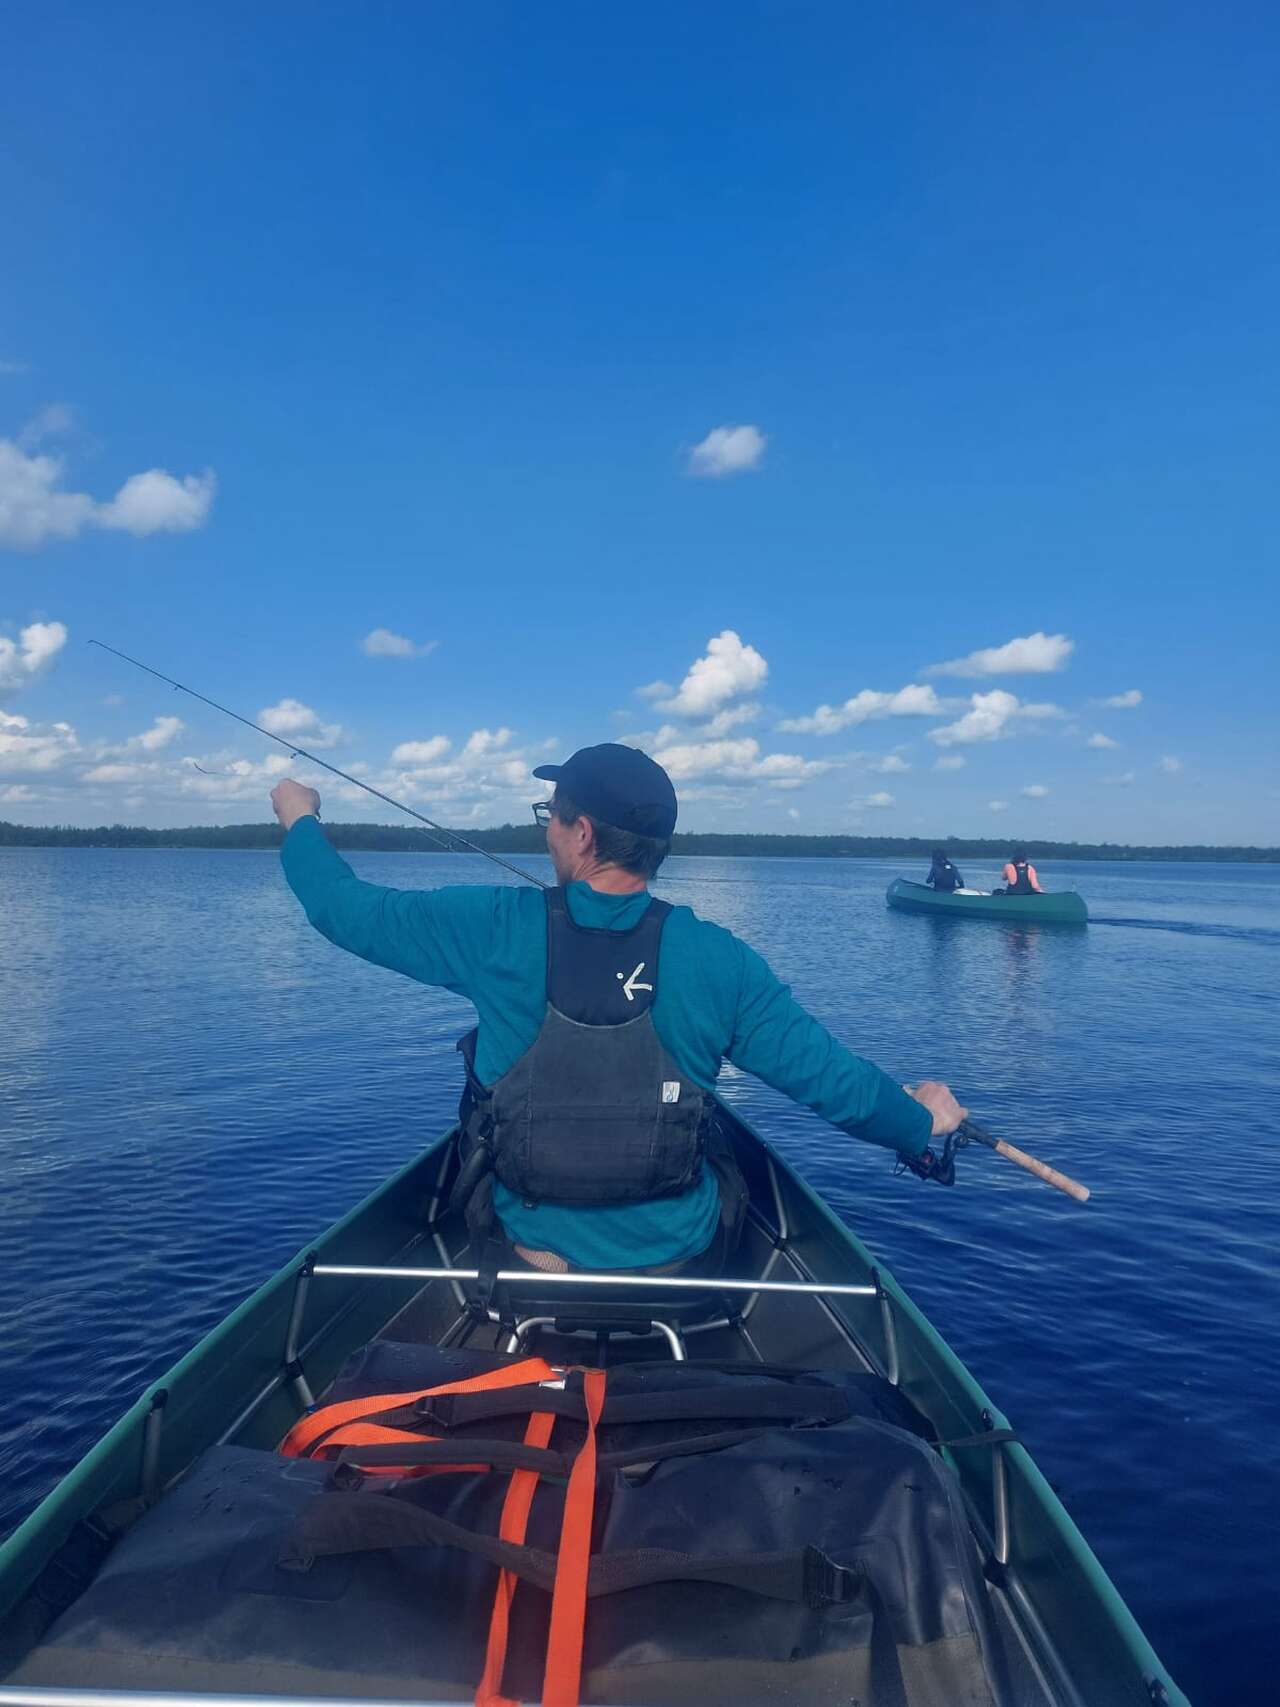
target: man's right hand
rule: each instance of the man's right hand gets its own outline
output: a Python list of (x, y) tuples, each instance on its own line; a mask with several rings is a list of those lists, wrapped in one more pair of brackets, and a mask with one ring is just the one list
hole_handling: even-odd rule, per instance
[(320, 816), (320, 798), (318, 792), (290, 778), (285, 778), (274, 787), (270, 796), (277, 818), (287, 832), (300, 817), (308, 815)]
[(931, 1137), (944, 1137), (955, 1131), (968, 1116), (968, 1109), (959, 1104), (947, 1085), (932, 1081), (925, 1081), (915, 1086), (903, 1086), (906, 1093), (929, 1110), (932, 1117)]

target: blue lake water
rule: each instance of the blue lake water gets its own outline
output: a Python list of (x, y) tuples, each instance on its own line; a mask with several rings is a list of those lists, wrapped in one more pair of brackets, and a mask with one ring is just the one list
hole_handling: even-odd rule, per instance
[[(892, 1175), (890, 1160), (728, 1069), (721, 1085), (882, 1257), (1013, 1420), (1173, 1673), (1198, 1704), (1276, 1700), (1280, 1383), (1280, 1066), (1280, 867), (1044, 863), (1042, 879), (1086, 894), (1095, 922), (1084, 932), (890, 914), (882, 899), (896, 862), (687, 859), (670, 861), (659, 891), (744, 935), (843, 1041), (904, 1078), (945, 1077), (987, 1125), (1089, 1183), (1095, 1197), (1082, 1209), (984, 1151), (965, 1151), (953, 1191)], [(450, 1124), (459, 1086), (453, 1040), (470, 1022), (466, 1003), (345, 957), (309, 930), (270, 853), (4, 849), (0, 874), (0, 1534), (12, 1526), (155, 1376), (282, 1262)], [(472, 856), (367, 854), (352, 858), (361, 876), (406, 888), (504, 877)], [(988, 886), (996, 871), (965, 860), (965, 877)]]

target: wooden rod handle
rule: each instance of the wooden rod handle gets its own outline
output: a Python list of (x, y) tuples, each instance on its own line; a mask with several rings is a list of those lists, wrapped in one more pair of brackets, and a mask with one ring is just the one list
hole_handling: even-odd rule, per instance
[(1087, 1187), (1003, 1140), (996, 1140), (994, 1147), (996, 1152), (1078, 1201), (1083, 1203), (1089, 1199), (1090, 1191)]

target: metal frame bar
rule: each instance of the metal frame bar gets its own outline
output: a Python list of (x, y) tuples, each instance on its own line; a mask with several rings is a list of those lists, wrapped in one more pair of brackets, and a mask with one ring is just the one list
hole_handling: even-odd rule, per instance
[(169, 1396), (166, 1388), (159, 1388), (153, 1394), (150, 1407), (145, 1418), (141, 1469), (140, 1474), (140, 1491), (147, 1504), (153, 1504), (161, 1493), (160, 1474), (160, 1451), (165, 1407)]
[(875, 1291), (879, 1301), (882, 1327), (885, 1345), (885, 1375), (890, 1384), (897, 1388), (900, 1382), (900, 1361), (892, 1299), (883, 1284), (877, 1268), (872, 1273)]
[(993, 1478), (994, 1555), (998, 1565), (1007, 1566), (1010, 1559), (1009, 1486), (1006, 1466), (1002, 1445), (998, 1444), (994, 1447)]
[(752, 1337), (742, 1318), (740, 1317), (732, 1320), (725, 1319), (728, 1326), (733, 1329), (756, 1362), (762, 1364), (766, 1361), (758, 1346)]
[(789, 1241), (790, 1227), (773, 1157), (766, 1150), (765, 1154), (766, 1168), (774, 1201), (777, 1223), (776, 1231), (778, 1240), (784, 1245)]
[[(438, 1225), (438, 1214), (443, 1192), (443, 1186), (456, 1145), (451, 1139), (443, 1145), (442, 1165), (437, 1173), (427, 1205), (427, 1223), (438, 1255), (445, 1266), (451, 1268), (453, 1261)], [(467, 1300), (462, 1287), (455, 1280), (452, 1287), (459, 1310), (468, 1313)]]
[[(820, 1291), (814, 1299), (834, 1330), (856, 1356), (863, 1368), (870, 1372), (883, 1373), (878, 1360), (853, 1332), (849, 1325), (831, 1306)], [(788, 1236), (777, 1232), (766, 1220), (755, 1204), (748, 1204), (747, 1217), (758, 1229), (774, 1242), (770, 1263), (766, 1264), (766, 1274), (773, 1265), (773, 1259), (785, 1260), (795, 1274), (808, 1275), (809, 1271), (790, 1245)], [(784, 1225), (786, 1221), (785, 1211), (780, 1208), (779, 1212)]]
[[(257, 1413), (285, 1384), (289, 1377), (288, 1370), (283, 1366), (278, 1372), (270, 1377), (217, 1438), (216, 1445), (226, 1445), (253, 1419)], [(298, 1361), (305, 1359), (321, 1342), (361, 1301), (358, 1291), (349, 1297), (327, 1318), (298, 1350)], [(414, 1234), (401, 1249), (407, 1253), (423, 1241), (424, 1234)], [(368, 1272), (377, 1275), (383, 1271), (374, 1269)], [(316, 1266), (312, 1265), (311, 1276), (316, 1272)]]
[[(1008, 1471), (1002, 1442), (997, 1442), (992, 1447), (992, 1555), (998, 1566), (1007, 1567), (1010, 1560), (1010, 1509)], [(990, 1411), (984, 1408), (981, 1417), (983, 1428), (989, 1430), (994, 1427), (994, 1420)]]
[(314, 1396), (307, 1381), (299, 1355), (299, 1343), (310, 1282), (314, 1266), (314, 1252), (304, 1260), (297, 1276), (284, 1347), (284, 1376), (292, 1382), (295, 1395), (304, 1411), (314, 1403)]
[[(839, 1283), (783, 1282), (605, 1272), (546, 1272), (530, 1269), (497, 1271), (494, 1280), (503, 1284), (625, 1287), (633, 1290), (653, 1288), (666, 1290), (738, 1292), (765, 1292), (820, 1296), (878, 1296), (875, 1286)], [(481, 1277), (477, 1269), (386, 1267), (369, 1265), (317, 1264), (314, 1269), (315, 1277), (334, 1277), (417, 1280), (477, 1281)]]
[[(633, 1328), (614, 1327), (609, 1329), (609, 1337), (616, 1335), (639, 1338), (649, 1338), (656, 1332), (666, 1338), (674, 1361), (687, 1361), (687, 1352), (680, 1333), (669, 1323), (655, 1317), (643, 1328), (638, 1324)], [(524, 1342), (525, 1331), (548, 1326), (554, 1327), (557, 1319), (551, 1315), (521, 1318), (507, 1340), (506, 1350), (508, 1354), (523, 1352), (526, 1348)], [(594, 1331), (584, 1327), (571, 1333), (564, 1333), (561, 1337), (570, 1338), (578, 1334), (587, 1335)], [(496, 1314), (491, 1313), (491, 1319), (498, 1320)]]
[(369, 1698), (305, 1697), (256, 1694), (252, 1695), (156, 1690), (77, 1688), (58, 1688), (34, 1686), (6, 1686), (0, 1683), (0, 1707), (277, 1707), (371, 1707), (458, 1707), (454, 1704), (437, 1701), (380, 1698), (376, 1701)]

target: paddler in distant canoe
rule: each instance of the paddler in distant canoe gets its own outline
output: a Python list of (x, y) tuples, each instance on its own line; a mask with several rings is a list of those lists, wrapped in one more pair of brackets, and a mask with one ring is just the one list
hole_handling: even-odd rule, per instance
[(1045, 893), (1039, 883), (1035, 868), (1029, 861), (1025, 850), (1014, 851), (1010, 861), (1003, 866), (1002, 877), (1006, 886), (1003, 891), (996, 891), (1009, 896), (1020, 896)]
[(942, 849), (934, 849), (930, 870), (924, 882), (938, 893), (952, 893), (964, 887), (964, 880), (958, 869)]

